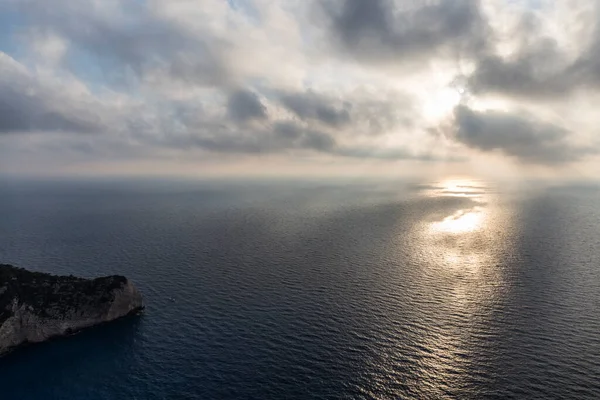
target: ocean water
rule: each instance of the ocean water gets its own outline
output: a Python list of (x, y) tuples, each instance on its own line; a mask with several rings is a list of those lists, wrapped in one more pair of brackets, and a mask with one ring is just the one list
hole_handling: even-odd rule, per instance
[(240, 183), (147, 181), (37, 182), (0, 182), (0, 261), (41, 271), (90, 277), (119, 273), (130, 277), (144, 294), (147, 307), (145, 314), (87, 330), (74, 336), (24, 348), (0, 359), (0, 399), (477, 399), (488, 398), (543, 399), (600, 399), (600, 189), (596, 186), (527, 184), (510, 186), (466, 179), (434, 182)]

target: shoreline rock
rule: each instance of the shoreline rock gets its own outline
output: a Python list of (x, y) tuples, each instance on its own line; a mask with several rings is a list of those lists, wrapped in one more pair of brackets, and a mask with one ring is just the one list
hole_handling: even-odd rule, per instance
[(142, 296), (131, 282), (123, 276), (116, 275), (92, 279), (85, 279), (72, 276), (57, 276), (49, 274), (29, 271), (6, 264), (0, 264), (0, 356), (5, 354), (25, 344), (42, 342), (55, 337), (66, 336), (86, 328), (105, 323), (141, 311), (144, 307)]

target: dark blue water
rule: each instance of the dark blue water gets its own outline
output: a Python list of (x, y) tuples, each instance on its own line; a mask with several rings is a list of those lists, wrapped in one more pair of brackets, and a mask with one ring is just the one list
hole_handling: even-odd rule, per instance
[(467, 180), (424, 183), (325, 183), (231, 184), (179, 182), (2, 182), (0, 188), (0, 261), (50, 273), (95, 276), (118, 273), (131, 277), (143, 293), (148, 307), (143, 315), (88, 330), (75, 336), (25, 348), (0, 359), (0, 399), (238, 399), (439, 398), (600, 399), (600, 189), (592, 186), (505, 186)]

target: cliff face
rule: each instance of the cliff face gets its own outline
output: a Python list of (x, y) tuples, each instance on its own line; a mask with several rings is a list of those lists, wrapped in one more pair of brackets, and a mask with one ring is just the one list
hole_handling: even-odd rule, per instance
[(22, 344), (40, 342), (56, 336), (67, 335), (76, 331), (125, 316), (143, 309), (142, 297), (130, 281), (122, 276), (111, 276), (93, 279), (84, 279), (71, 276), (56, 276), (37, 272), (33, 272), (7, 265), (0, 264), (0, 355)]

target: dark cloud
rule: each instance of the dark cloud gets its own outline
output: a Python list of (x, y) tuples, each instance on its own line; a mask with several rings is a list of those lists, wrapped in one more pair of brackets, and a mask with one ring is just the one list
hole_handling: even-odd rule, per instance
[(417, 153), (401, 148), (379, 148), (356, 144), (342, 143), (331, 133), (312, 128), (308, 125), (288, 120), (270, 122), (268, 126), (246, 130), (245, 134), (241, 134), (234, 128), (228, 125), (209, 120), (205, 121), (198, 120), (196, 127), (191, 126), (187, 133), (179, 135), (173, 135), (159, 139), (154, 145), (161, 147), (173, 147), (186, 150), (197, 148), (219, 153), (240, 154), (266, 154), (277, 153), (281, 154), (307, 151), (334, 156), (361, 159), (404, 160), (432, 161), (441, 160), (452, 162), (465, 160), (457, 157), (445, 157), (441, 158), (427, 152)]
[(305, 93), (285, 93), (280, 96), (281, 103), (298, 117), (304, 120), (315, 120), (334, 127), (339, 127), (348, 124), (350, 121), (349, 104), (334, 104), (339, 102), (324, 97), (312, 92)]
[(332, 33), (337, 42), (347, 52), (366, 61), (399, 60), (424, 54), (428, 55), (441, 49), (450, 47), (455, 50), (472, 52), (485, 45), (485, 36), (486, 26), (481, 16), (478, 0), (431, 1), (397, 2), (391, 0), (332, 0), (322, 2)]
[(257, 94), (248, 90), (240, 89), (230, 93), (228, 98), (227, 105), (228, 114), (230, 118), (237, 122), (245, 122), (251, 120), (263, 120), (267, 118), (267, 112), (266, 108), (262, 103)]
[(277, 142), (284, 142), (288, 147), (310, 149), (325, 152), (332, 151), (336, 146), (336, 140), (330, 135), (324, 132), (304, 127), (289, 121), (281, 121), (274, 124), (273, 129)]
[(494, 92), (507, 93), (518, 96), (531, 97), (550, 97), (565, 94), (571, 91), (574, 87), (572, 79), (566, 75), (564, 71), (539, 71), (544, 64), (538, 62), (536, 54), (527, 54), (507, 60), (494, 55), (489, 55), (481, 58), (478, 62), (477, 68), (474, 74), (468, 78), (468, 84), (471, 91), (475, 94)]
[(536, 120), (527, 115), (513, 114), (496, 111), (475, 111), (463, 105), (458, 105), (454, 111), (455, 123), (455, 139), (470, 147), (484, 151), (498, 151), (515, 158), (524, 163), (553, 164), (560, 164), (579, 160), (589, 151), (569, 145), (566, 139), (570, 132), (562, 127)]
[(303, 133), (303, 129), (297, 124), (293, 122), (289, 121), (279, 121), (274, 124), (274, 131), (276, 135), (287, 140), (295, 140), (300, 137), (301, 137)]
[[(597, 90), (600, 86), (600, 51), (598, 54), (588, 53), (587, 58), (582, 58), (564, 68), (548, 69), (548, 63), (538, 54), (521, 54), (507, 59), (492, 55), (488, 55), (478, 60), (475, 72), (467, 78), (468, 87), (473, 94), (499, 93), (504, 95), (543, 100), (560, 100), (578, 90)], [(556, 58), (562, 57), (557, 53)]]
[(89, 128), (69, 118), (58, 113), (47, 110), (45, 106), (35, 99), (28, 99), (20, 94), (3, 91), (0, 95), (0, 133), (9, 133), (34, 131), (38, 130), (49, 131), (63, 130), (68, 131), (73, 130), (77, 131)]
[[(597, 90), (600, 86), (600, 17), (595, 18), (591, 42), (587, 47), (583, 45), (578, 54), (569, 56), (568, 52), (574, 50), (561, 48), (555, 39), (546, 35), (544, 28), (539, 19), (531, 13), (527, 13), (522, 18), (521, 22), (511, 35), (517, 39), (518, 46), (511, 54), (500, 56), (491, 50), (492, 46), (485, 51), (478, 54), (474, 59), (476, 67), (474, 73), (467, 78), (468, 88), (477, 95), (492, 92), (513, 96), (532, 98), (540, 100), (562, 100), (564, 96), (580, 89), (592, 89)], [(597, 3), (589, 3), (595, 5), (597, 15), (600, 11)]]
[[(212, 152), (246, 154), (304, 151), (354, 158), (411, 159), (430, 161), (438, 158), (429, 153), (417, 154), (402, 148), (381, 149), (367, 135), (405, 135), (425, 129), (420, 105), (408, 97), (387, 92), (378, 79), (373, 85), (354, 83), (350, 72), (340, 77), (340, 92), (329, 92), (280, 90), (289, 84), (273, 78), (277, 65), (265, 51), (258, 63), (240, 67), (235, 36), (263, 28), (257, 21), (248, 32), (242, 25), (226, 33), (203, 19), (195, 27), (184, 24), (181, 9), (171, 15), (152, 2), (120, 2), (103, 7), (104, 2), (60, 0), (14, 0), (6, 11), (20, 11), (25, 32), (30, 28), (38, 34), (50, 33), (66, 40), (66, 63), (47, 75), (49, 84), (37, 82), (38, 71), (21, 66), (23, 73), (0, 74), (0, 133), (41, 131), (64, 132), (118, 132), (119, 139), (129, 144), (169, 150), (202, 149)], [(526, 17), (515, 33), (516, 50), (510, 55), (499, 54), (502, 38), (495, 37), (480, 8), (479, 0), (316, 0), (325, 16), (327, 38), (334, 61), (374, 63), (368, 67), (391, 71), (387, 62), (422, 62), (429, 57), (444, 56), (446, 60), (464, 59), (476, 69), (459, 84), (475, 95), (496, 92), (511, 96), (557, 99), (579, 88), (600, 89), (600, 28), (596, 27), (595, 40), (578, 54), (569, 58), (556, 41), (543, 33), (545, 28), (532, 17)], [(500, 152), (526, 163), (561, 164), (581, 159), (590, 152), (569, 144), (572, 132), (559, 126), (534, 120), (529, 115), (476, 111), (462, 105), (455, 108), (453, 139), (477, 150)], [(115, 75), (134, 75), (134, 87), (107, 94), (105, 85)], [(70, 71), (88, 82), (76, 82), (72, 93), (50, 84), (71, 79)], [(74, 149), (82, 153), (91, 152), (99, 139), (95, 136), (89, 142), (82, 139)], [(299, 36), (308, 40), (314, 32), (299, 15)], [(211, 86), (211, 90), (181, 91), (181, 83)], [(307, 82), (322, 76), (310, 66), (305, 69)], [(262, 49), (244, 48), (245, 55)], [(78, 104), (77, 97), (94, 101)], [(214, 104), (215, 99), (224, 99), (224, 104)]]
[(476, 94), (493, 92), (507, 94), (521, 97), (544, 98), (555, 98), (567, 94), (580, 87), (594, 80), (590, 62), (580, 60), (575, 62), (568, 62), (568, 57), (559, 48), (555, 40), (547, 37), (538, 37), (524, 43), (520, 49), (507, 56), (501, 57), (492, 53), (480, 54), (476, 60), (476, 69), (467, 79), (467, 83), (471, 91)]
[(226, 124), (220, 124), (209, 120), (204, 122), (198, 121), (198, 127), (191, 127), (186, 134), (176, 135), (161, 139), (156, 143), (160, 146), (168, 146), (187, 149), (192, 148), (200, 148), (210, 151), (222, 153), (252, 154), (263, 153), (279, 153), (298, 150), (307, 150), (328, 153), (334, 151), (337, 141), (330, 134), (299, 125), (290, 121), (282, 121), (274, 122), (267, 127), (249, 129), (243, 134), (233, 127)]
[[(313, 92), (282, 92), (275, 89), (263, 89), (288, 107), (299, 119), (278, 119), (269, 114), (258, 92), (247, 89), (224, 91), (227, 115), (215, 114), (212, 107), (207, 109), (202, 102), (171, 101), (154, 104), (143, 103), (131, 108), (110, 108), (89, 94), (72, 96), (77, 90), (65, 85), (49, 85), (39, 81), (37, 77), (8, 56), (0, 53), (0, 69), (5, 72), (0, 78), (0, 132), (99, 132), (92, 141), (73, 139), (73, 146), (65, 145), (66, 136), (55, 135), (61, 146), (82, 154), (96, 154), (95, 149), (105, 153), (113, 150), (120, 154), (130, 151), (133, 155), (141, 149), (176, 149), (180, 150), (199, 149), (219, 153), (252, 154), (309, 151), (338, 156), (358, 158), (413, 159), (414, 155), (401, 151), (383, 151), (358, 145), (349, 145), (356, 136), (367, 134), (373, 129), (381, 129), (394, 125), (396, 108), (394, 101), (373, 100), (358, 93), (351, 94), (348, 101), (325, 94)], [(123, 147), (114, 146), (115, 139), (123, 141)], [(251, 121), (261, 122), (254, 125)]]
[[(173, 57), (172, 59), (162, 63), (167, 65), (165, 71), (169, 77), (191, 83), (202, 84), (209, 86), (226, 86), (235, 80), (233, 68), (222, 59), (222, 56), (218, 50), (212, 49), (202, 43), (198, 43), (195, 47), (193, 45), (190, 53), (182, 51)], [(193, 47), (204, 49), (202, 51), (194, 50)]]
[(406, 128), (410, 127), (415, 113), (412, 102), (412, 98), (401, 94), (380, 92), (375, 96), (371, 93), (356, 91), (348, 93), (341, 97), (309, 90), (294, 92), (289, 91), (277, 93), (280, 104), (302, 121), (311, 124), (315, 124), (327, 129), (349, 132), (354, 136), (369, 135), (376, 135), (390, 132), (399, 126)]
[(341, 156), (350, 158), (367, 159), (394, 160), (405, 160), (428, 161), (438, 161), (442, 160), (447, 161), (465, 161), (462, 159), (453, 157), (443, 158), (434, 155), (430, 153), (415, 153), (403, 148), (386, 149), (350, 146), (348, 147), (341, 147), (336, 150), (336, 154)]
[(2, 64), (7, 59), (0, 54), (0, 68), (4, 68), (4, 76), (0, 78), (0, 133), (17, 133), (37, 131), (57, 131), (83, 133), (97, 132), (103, 129), (103, 125), (99, 117), (94, 114), (94, 110), (78, 110), (68, 105), (68, 100), (64, 99), (58, 103), (58, 97), (46, 92), (34, 81), (22, 75), (10, 75), (10, 63)]
[(573, 57), (569, 53), (573, 49), (562, 49), (553, 37), (547, 35), (546, 28), (534, 11), (524, 12), (509, 38), (518, 44), (513, 53), (500, 55), (497, 49), (507, 39), (492, 30), (486, 19), (495, 17), (484, 15), (477, 0), (435, 1), (418, 0), (411, 2), (388, 0), (323, 0), (321, 4), (334, 42), (343, 52), (361, 61), (372, 62), (402, 62), (419, 61), (441, 54), (474, 63), (475, 70), (462, 78), (472, 94), (499, 93), (512, 96), (549, 100), (560, 100), (564, 96), (580, 89), (600, 89), (600, 9), (597, 2), (590, 2), (582, 12), (595, 12), (597, 16), (594, 20), (590, 44)]
[(120, 8), (115, 8), (108, 12), (93, 1), (54, 0), (51, 4), (44, 0), (23, 0), (15, 3), (15, 7), (41, 34), (53, 33), (67, 39), (71, 47), (69, 53), (71, 67), (76, 69), (82, 58), (87, 58), (103, 71), (105, 78), (119, 82), (132, 73), (142, 78), (148, 71), (160, 71), (171, 79), (180, 80), (202, 85), (225, 85), (233, 80), (231, 65), (224, 60), (223, 52), (231, 45), (225, 41), (201, 31), (191, 31), (174, 21), (157, 14), (144, 2), (128, 2)]

